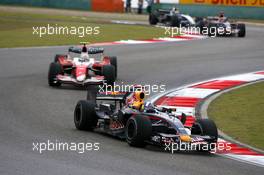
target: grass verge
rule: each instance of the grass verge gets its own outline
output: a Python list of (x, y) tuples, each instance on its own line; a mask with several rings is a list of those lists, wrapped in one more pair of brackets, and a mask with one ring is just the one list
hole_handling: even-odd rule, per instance
[(255, 84), (243, 87), (236, 90), (231, 91), (222, 95), (215, 100), (211, 103), (208, 109), (208, 113), (209, 117), (213, 119), (221, 130), (235, 139), (242, 142), (253, 146), (260, 149), (264, 150), (264, 139), (263, 135), (264, 131), (264, 116), (263, 118), (264, 110), (264, 82), (260, 82)]
[[(2, 10), (0, 8), (0, 47), (4, 48), (8, 47), (43, 46), (77, 44), (81, 41), (88, 41), (92, 43), (101, 42), (121, 40), (134, 39), (148, 39), (153, 38), (164, 37), (164, 29), (148, 26), (131, 25), (115, 24), (110, 24), (108, 17), (90, 16), (83, 17), (81, 16), (73, 16), (58, 14), (57, 15), (40, 13), (34, 12), (21, 12)], [(87, 27), (100, 27), (100, 35), (85, 35), (85, 37), (80, 37), (77, 35), (46, 35), (40, 38), (37, 34), (33, 35), (33, 27), (47, 26), (48, 24), (52, 26), (65, 26), (69, 27), (73, 26), (78, 27), (82, 26)]]

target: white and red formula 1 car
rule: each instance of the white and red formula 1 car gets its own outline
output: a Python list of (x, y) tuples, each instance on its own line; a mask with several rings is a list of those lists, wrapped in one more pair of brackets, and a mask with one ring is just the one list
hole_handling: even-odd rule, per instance
[[(112, 85), (116, 79), (117, 75), (117, 57), (104, 56), (104, 49), (99, 47), (93, 47), (87, 48), (86, 44), (83, 44), (82, 48), (78, 47), (69, 47), (67, 55), (56, 55), (53, 62), (50, 65), (48, 75), (48, 82), (50, 86), (59, 86), (62, 84), (73, 84), (77, 86), (84, 86), (92, 84), (99, 84), (106, 83)], [(91, 58), (90, 55), (100, 54), (101, 60), (97, 61), (95, 58)], [(75, 54), (75, 56), (71, 55)]]

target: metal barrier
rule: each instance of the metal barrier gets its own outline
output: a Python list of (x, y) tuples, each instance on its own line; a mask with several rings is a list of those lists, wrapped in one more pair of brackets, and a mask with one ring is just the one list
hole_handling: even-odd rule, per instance
[(74, 9), (87, 10), (91, 10), (91, 0), (1, 0), (0, 3), (0, 4), (13, 5), (33, 6), (38, 7), (49, 7), (53, 8), (70, 9)]
[(175, 6), (183, 13), (190, 14), (188, 15), (195, 16), (203, 17), (208, 16), (213, 16), (217, 15), (219, 11), (224, 11), (225, 15), (231, 18), (252, 19), (264, 19), (264, 0), (179, 0), (179, 3), (157, 3), (153, 5), (152, 10), (159, 8), (165, 9), (169, 9)]

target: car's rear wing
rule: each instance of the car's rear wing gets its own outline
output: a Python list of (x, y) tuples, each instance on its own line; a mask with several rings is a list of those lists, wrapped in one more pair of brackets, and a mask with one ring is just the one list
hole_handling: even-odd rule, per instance
[[(102, 53), (100, 54), (104, 53), (104, 48), (98, 47), (91, 47), (89, 48), (88, 49), (88, 54), (99, 54)], [(78, 47), (69, 47), (68, 52), (70, 52), (80, 54), (82, 53), (82, 49)]]
[(117, 101), (124, 102), (124, 101), (128, 94), (128, 92), (111, 92), (105, 93), (106, 92), (102, 93), (97, 93), (96, 98), (96, 100), (114, 101)]
[(169, 9), (157, 9), (158, 12), (163, 13), (170, 13), (171, 10)]
[[(125, 102), (128, 96), (132, 94), (135, 90), (139, 89), (139, 90), (143, 88), (143, 86), (139, 85), (131, 85), (131, 89), (127, 91), (107, 91), (109, 90), (103, 91), (100, 90), (104, 90), (106, 89), (103, 88), (97, 85), (91, 85), (87, 87), (87, 100), (91, 100), (95, 102), (98, 100), (105, 101), (113, 101), (122, 103), (126, 103)], [(99, 91), (99, 87), (100, 89)]]

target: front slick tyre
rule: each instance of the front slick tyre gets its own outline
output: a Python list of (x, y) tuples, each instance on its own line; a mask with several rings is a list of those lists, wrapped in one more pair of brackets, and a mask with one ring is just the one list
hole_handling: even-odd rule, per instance
[(74, 121), (75, 125), (78, 130), (87, 130), (91, 131), (96, 127), (98, 119), (95, 110), (96, 104), (91, 101), (84, 100), (80, 100), (77, 104), (75, 108), (74, 115)]
[(199, 147), (198, 151), (203, 152), (210, 152), (213, 148), (214, 150), (217, 142), (218, 137), (218, 133), (217, 128), (213, 120), (209, 119), (197, 119), (194, 127), (195, 127), (198, 132), (197, 134), (204, 136), (209, 136), (214, 139), (206, 145), (208, 146), (204, 145), (205, 146), (203, 147), (207, 149), (201, 149), (203, 148)]
[(156, 16), (157, 15), (151, 14), (149, 16), (149, 24), (152, 25), (156, 25), (158, 22), (158, 20)]
[(238, 24), (237, 27), (239, 31), (238, 33), (238, 37), (245, 37), (246, 35), (246, 28), (245, 24)]
[(60, 65), (60, 64), (52, 62), (50, 65), (48, 75), (48, 80), (49, 86), (57, 86), (57, 87), (61, 85), (62, 84), (58, 81), (57, 80), (57, 75), (61, 74), (62, 73), (62, 69)]
[(152, 132), (152, 127), (150, 119), (148, 117), (141, 115), (137, 115), (129, 118), (127, 122), (125, 131), (127, 144), (128, 143), (130, 146), (139, 147), (145, 147), (146, 145), (146, 141), (150, 139)]
[(171, 19), (170, 23), (171, 27), (180, 27), (180, 21), (178, 16), (172, 16)]

